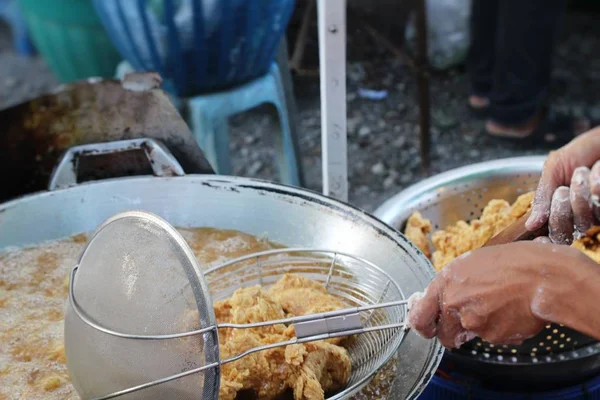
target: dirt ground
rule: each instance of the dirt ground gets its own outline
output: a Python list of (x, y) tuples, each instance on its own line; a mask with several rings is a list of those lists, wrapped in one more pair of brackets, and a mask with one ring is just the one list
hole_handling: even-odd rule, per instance
[[(349, 24), (348, 52), (351, 56), (348, 62), (348, 130), (350, 202), (371, 212), (392, 195), (423, 178), (418, 151), (418, 117), (416, 81), (413, 72), (375, 43), (355, 24)], [(466, 107), (467, 81), (464, 72), (458, 69), (432, 78), (432, 174), (460, 166), (485, 160), (543, 152), (539, 151), (527, 152), (513, 146), (499, 147), (489, 142), (482, 132), (483, 123), (472, 118)], [(557, 50), (552, 90), (553, 108), (561, 112), (570, 112), (600, 120), (600, 24), (596, 24), (600, 14), (587, 14), (570, 11)], [(232, 119), (231, 145), (236, 175), (278, 180), (271, 143), (276, 127), (273, 111), (268, 107), (262, 107)], [(53, 88), (59, 82), (40, 57), (27, 58), (15, 54), (11, 48), (10, 33), (6, 25), (0, 23), (0, 109), (36, 96)], [(308, 188), (321, 191), (321, 151), (319, 82), (318, 77), (296, 77), (294, 81), (299, 115), (302, 159)], [(358, 94), (359, 87), (388, 90), (388, 97), (379, 101), (362, 99)], [(307, 57), (315, 56), (317, 37), (314, 31), (309, 41)]]

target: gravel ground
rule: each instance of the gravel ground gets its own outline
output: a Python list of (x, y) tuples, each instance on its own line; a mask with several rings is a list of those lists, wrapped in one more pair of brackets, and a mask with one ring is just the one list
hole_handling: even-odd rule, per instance
[[(348, 95), (348, 131), (350, 202), (369, 211), (373, 210), (387, 198), (422, 178), (418, 148), (418, 109), (416, 101), (417, 87), (412, 72), (370, 40), (361, 30), (350, 24), (349, 29)], [(488, 142), (482, 133), (483, 125), (471, 117), (465, 105), (467, 82), (463, 72), (456, 70), (432, 77), (432, 165), (430, 173), (436, 173), (471, 163), (498, 158), (543, 152), (527, 152), (512, 146), (500, 147)], [(597, 15), (585, 15), (571, 12), (568, 16), (557, 53), (552, 91), (554, 109), (600, 119), (600, 26), (596, 23)], [(236, 175), (278, 180), (277, 172), (273, 167), (273, 151), (270, 145), (276, 128), (273, 110), (268, 107), (262, 107), (232, 119), (232, 153)], [(48, 91), (57, 84), (57, 80), (41, 58), (30, 59), (16, 55), (11, 49), (8, 29), (0, 23), (0, 109)], [(295, 91), (299, 111), (301, 152), (308, 187), (319, 191), (321, 186), (319, 78), (295, 77)], [(357, 93), (359, 87), (388, 90), (389, 94), (383, 101), (373, 101), (360, 98)], [(311, 39), (311, 43), (316, 42), (316, 33)], [(314, 44), (308, 51), (314, 51)]]

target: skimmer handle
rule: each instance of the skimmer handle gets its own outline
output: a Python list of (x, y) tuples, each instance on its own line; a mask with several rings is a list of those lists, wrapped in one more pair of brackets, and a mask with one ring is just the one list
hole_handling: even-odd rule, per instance
[(546, 225), (537, 231), (531, 232), (524, 226), (532, 211), (529, 211), (512, 224), (486, 242), (483, 247), (510, 243), (525, 240), (532, 240), (539, 236), (543, 236), (547, 234), (547, 227)]

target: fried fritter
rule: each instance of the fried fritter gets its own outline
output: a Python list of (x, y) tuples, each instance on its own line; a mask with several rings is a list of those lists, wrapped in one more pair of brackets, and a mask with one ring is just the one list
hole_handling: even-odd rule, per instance
[[(351, 361), (348, 351), (337, 342), (323, 341), (291, 345), (253, 353), (233, 362), (222, 365), (219, 400), (234, 400), (240, 391), (252, 390), (260, 400), (275, 399), (292, 389), (295, 400), (324, 400), (325, 392), (339, 390), (347, 384), (351, 370)], [(218, 323), (235, 323), (240, 324), (267, 321), (344, 308), (342, 301), (328, 293), (323, 285), (298, 275), (287, 274), (268, 290), (257, 286), (237, 290), (231, 298), (214, 304), (214, 308)], [(221, 329), (219, 334), (221, 360), (260, 346), (294, 339), (294, 328), (279, 324), (274, 326), (246, 329)]]

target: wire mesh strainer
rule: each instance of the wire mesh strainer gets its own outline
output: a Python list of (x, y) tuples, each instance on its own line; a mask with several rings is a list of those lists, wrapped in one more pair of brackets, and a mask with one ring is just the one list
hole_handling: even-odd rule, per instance
[[(504, 199), (512, 203), (519, 195), (535, 190), (540, 177), (545, 157), (518, 157), (475, 164), (442, 173), (408, 188), (382, 205), (374, 214), (385, 222), (402, 230), (408, 218), (414, 211), (418, 211), (433, 224), (435, 230), (442, 229), (461, 220), (469, 221), (480, 216), (485, 206), (493, 199)], [(588, 358), (600, 353), (600, 344), (593, 339), (560, 325), (548, 324), (540, 334), (518, 346), (495, 346), (478, 338), (465, 344), (459, 349), (451, 352), (475, 360), (512, 367), (519, 365), (541, 365)], [(581, 371), (594, 366), (597, 362), (590, 361), (588, 367), (581, 367)]]
[[(396, 352), (404, 336), (407, 301), (399, 286), (383, 271), (368, 261), (348, 254), (315, 249), (277, 249), (238, 258), (202, 273), (192, 252), (176, 230), (160, 218), (143, 212), (129, 212), (113, 216), (101, 226), (87, 244), (77, 266), (72, 271), (65, 324), (65, 346), (69, 371), (75, 387), (82, 398), (140, 398), (218, 399), (221, 364), (234, 361), (250, 353), (289, 344), (357, 335), (350, 343), (348, 349), (352, 362), (352, 371), (346, 389), (330, 398), (341, 398), (359, 390)], [(237, 288), (259, 285), (270, 286), (287, 273), (298, 274), (322, 283), (330, 293), (342, 299), (348, 308), (337, 311), (245, 325), (217, 324), (212, 302), (230, 297)], [(219, 353), (218, 328), (245, 328), (270, 325), (283, 323), (293, 325), (296, 336), (289, 341), (261, 346), (222, 360)], [(186, 311), (197, 311), (194, 327), (187, 326)]]

